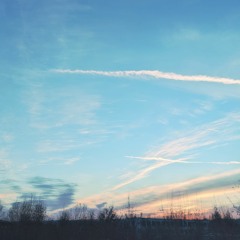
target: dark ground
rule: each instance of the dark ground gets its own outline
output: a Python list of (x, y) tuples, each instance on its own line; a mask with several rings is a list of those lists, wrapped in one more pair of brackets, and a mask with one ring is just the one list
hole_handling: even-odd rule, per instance
[(155, 219), (134, 218), (130, 219), (117, 219), (109, 221), (105, 220), (94, 220), (62, 221), (45, 221), (41, 223), (25, 222), (14, 222), (0, 221), (0, 239), (3, 240), (73, 240), (152, 240), (231, 240), (240, 240), (240, 225), (238, 220), (233, 220), (229, 221), (223, 220), (219, 221), (201, 220), (165, 220)]

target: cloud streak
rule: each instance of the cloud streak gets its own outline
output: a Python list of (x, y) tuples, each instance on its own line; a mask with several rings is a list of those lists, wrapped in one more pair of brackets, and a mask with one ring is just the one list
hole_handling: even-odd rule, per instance
[[(185, 162), (186, 158), (184, 159), (172, 160), (168, 160), (164, 159), (163, 161), (156, 163), (141, 170), (133, 177), (132, 177), (125, 181), (115, 186), (114, 186), (112, 190), (116, 190), (121, 188), (132, 183), (137, 181), (140, 180), (145, 177), (153, 171), (157, 169), (168, 165), (174, 163), (181, 162), (179, 163)], [(136, 157), (130, 157), (133, 158), (138, 158)]]
[[(224, 204), (221, 202), (226, 202), (227, 196), (233, 197), (235, 193), (234, 189), (228, 187), (216, 188), (210, 188), (210, 189), (198, 192), (197, 196), (196, 198), (196, 193), (185, 194), (169, 198), (169, 197), (162, 198), (141, 204), (134, 209), (139, 213), (143, 208), (145, 211), (145, 213), (150, 213), (159, 217), (163, 214), (168, 214), (174, 208), (176, 212), (179, 211), (184, 211), (186, 214), (190, 209), (189, 213), (196, 213), (198, 208), (199, 213), (206, 213), (210, 210), (212, 210), (212, 201), (217, 198), (219, 200), (215, 202), (217, 203)], [(162, 206), (164, 213), (162, 213), (158, 210)]]
[(240, 80), (236, 79), (220, 77), (201, 75), (185, 75), (168, 72), (163, 72), (156, 70), (141, 70), (135, 71), (137, 70), (125, 71), (104, 71), (86, 70), (76, 69), (78, 70), (64, 69), (54, 69), (53, 72), (64, 74), (73, 74), (92, 75), (96, 75), (112, 77), (139, 77), (146, 78), (165, 79), (179, 81), (201, 82), (219, 83), (223, 84), (232, 85), (240, 85)]
[[(200, 206), (203, 199), (205, 203), (201, 210), (205, 210), (208, 208), (212, 208), (212, 201), (217, 195), (219, 199), (225, 200), (226, 195), (232, 198), (236, 192), (232, 187), (235, 182), (238, 178), (240, 172), (240, 168), (222, 173), (213, 174), (190, 179), (180, 182), (176, 182), (165, 185), (158, 185), (146, 187), (131, 191), (131, 200), (134, 204), (134, 209), (140, 212), (147, 213), (156, 213), (162, 205), (166, 209), (172, 205), (176, 207), (181, 203), (186, 204), (181, 206), (184, 209), (193, 206), (194, 209)], [(79, 203), (85, 203), (93, 208), (98, 203), (111, 199), (115, 206), (120, 209), (125, 209), (127, 205), (127, 199), (129, 195), (129, 191), (119, 192), (116, 195), (116, 191), (105, 192), (81, 199), (78, 200)]]

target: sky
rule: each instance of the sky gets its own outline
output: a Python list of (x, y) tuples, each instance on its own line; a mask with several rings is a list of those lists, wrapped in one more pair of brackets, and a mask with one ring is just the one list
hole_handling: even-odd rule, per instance
[(0, 198), (2, 203), (8, 206), (32, 193), (46, 201), (50, 212), (70, 208), (79, 203), (86, 204), (92, 209), (113, 205), (118, 209), (126, 208), (129, 198), (136, 213), (158, 216), (172, 208), (196, 212), (207, 212), (215, 206), (229, 206), (240, 204), (240, 150), (240, 25), (239, 0), (124, 0), (120, 1), (100, 0), (0, 0), (0, 43)]

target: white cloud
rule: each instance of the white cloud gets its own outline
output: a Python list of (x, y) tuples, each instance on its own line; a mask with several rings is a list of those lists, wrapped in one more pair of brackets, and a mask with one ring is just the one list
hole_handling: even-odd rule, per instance
[(230, 85), (240, 85), (240, 80), (237, 79), (218, 77), (202, 75), (185, 75), (167, 72), (163, 72), (156, 70), (141, 70), (135, 71), (137, 70), (127, 71), (102, 71), (88, 70), (84, 70), (78, 69), (80, 70), (60, 69), (54, 69), (56, 70), (51, 70), (57, 73), (68, 74), (82, 74), (99, 75), (111, 77), (138, 77), (147, 78), (164, 79), (180, 81), (201, 82), (205, 82), (218, 83)]
[(46, 140), (40, 141), (37, 145), (37, 151), (40, 153), (60, 152), (63, 152), (84, 147), (94, 144), (98, 143), (101, 140), (89, 140), (81, 141), (77, 139), (71, 139), (71, 137), (67, 138)]

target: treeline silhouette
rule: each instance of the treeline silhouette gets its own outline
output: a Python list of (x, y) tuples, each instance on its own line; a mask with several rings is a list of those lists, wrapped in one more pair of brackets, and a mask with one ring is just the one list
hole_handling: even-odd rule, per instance
[(20, 202), (15, 202), (8, 211), (4, 211), (4, 207), (0, 204), (0, 239), (3, 240), (209, 240), (240, 240), (240, 223), (239, 219), (233, 218), (228, 210), (223, 214), (216, 206), (208, 219), (195, 219), (189, 220), (182, 214), (172, 212), (164, 218), (159, 219), (155, 218), (144, 218), (135, 214), (131, 209), (127, 209), (127, 213), (120, 215), (112, 206), (101, 209), (96, 212), (92, 209), (88, 209), (86, 205), (79, 205), (69, 210), (63, 210), (51, 220), (47, 214), (47, 207), (44, 202), (33, 197)]

